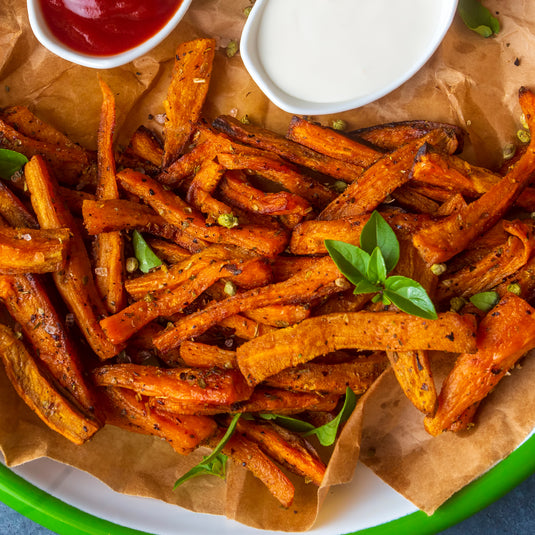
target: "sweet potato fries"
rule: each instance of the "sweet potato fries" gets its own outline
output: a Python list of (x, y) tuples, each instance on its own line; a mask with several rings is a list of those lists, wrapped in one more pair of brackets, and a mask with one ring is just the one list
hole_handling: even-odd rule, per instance
[[(0, 187), (0, 298), (12, 321), (0, 326), (0, 358), (16, 391), (47, 425), (78, 445), (89, 439), (104, 423), (166, 439), (183, 456), (202, 445), (216, 447), (234, 415), (243, 415), (222, 452), (260, 478), (285, 508), (293, 502), (295, 488), (283, 470), (290, 470), (321, 486), (327, 463), (304, 437), (268, 420), (288, 414), (306, 424), (331, 421), (340, 410), (348, 389), (361, 396), (385, 369), (392, 368), (404, 393), (425, 416), (425, 428), (434, 435), (471, 426), (476, 407), (518, 360), (535, 345), (535, 311), (528, 302), (535, 296), (535, 245), (532, 219), (522, 212), (535, 169), (535, 94), (521, 87), (519, 99), (533, 138), (505, 175), (468, 164), (457, 155), (465, 142), (462, 130), (452, 125), (420, 121), (375, 126), (348, 136), (300, 117), (292, 118), (286, 137), (226, 115), (209, 122), (202, 114), (216, 52), (215, 40), (201, 38), (179, 46), (166, 100), (166, 121), (162, 133), (139, 127), (122, 153), (114, 146), (115, 106), (112, 89), (100, 79), (103, 100), (96, 155), (78, 146), (21, 106), (0, 112), (0, 146), (25, 153), (24, 179)], [(375, 209), (391, 225), (402, 249), (394, 275), (417, 278), (436, 304), (438, 319), (424, 319), (376, 302), (372, 294), (358, 295), (327, 252), (325, 240), (337, 240), (359, 246), (364, 227)], [(433, 350), (451, 354), (452, 370), (441, 389), (432, 379)], [(467, 300), (488, 291), (495, 299), (484, 312)]]

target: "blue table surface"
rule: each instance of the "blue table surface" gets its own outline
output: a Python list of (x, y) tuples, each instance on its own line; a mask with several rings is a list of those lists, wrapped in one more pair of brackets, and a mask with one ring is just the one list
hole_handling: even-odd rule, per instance
[[(535, 534), (535, 473), (512, 491), (490, 506), (457, 525), (441, 532), (446, 535), (471, 535), (476, 534), (495, 535), (522, 535)], [(19, 514), (0, 502), (0, 535), (49, 535), (53, 533)]]

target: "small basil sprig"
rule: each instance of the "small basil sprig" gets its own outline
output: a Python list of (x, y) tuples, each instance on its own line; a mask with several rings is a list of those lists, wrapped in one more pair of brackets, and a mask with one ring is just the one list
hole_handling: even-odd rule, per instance
[(475, 294), (469, 298), (470, 302), (479, 309), (485, 312), (489, 312), (499, 301), (499, 294), (494, 291), (489, 291), (487, 292), (482, 292)]
[(175, 482), (174, 489), (175, 489), (186, 481), (195, 477), (203, 475), (214, 475), (223, 479), (225, 478), (227, 456), (221, 452), (223, 448), (233, 434), (241, 414), (236, 414), (233, 418), (226, 432), (216, 447), (210, 455), (204, 457), (202, 461), (188, 471)]
[(500, 24), (497, 18), (493, 16), (489, 10), (481, 4), (480, 0), (459, 0), (458, 11), (463, 21), (467, 27), (482, 36), (486, 38), (490, 37), (499, 33), (500, 29)]
[(319, 427), (316, 427), (307, 422), (287, 416), (270, 413), (261, 413), (260, 417), (267, 420), (272, 420), (281, 426), (296, 432), (301, 433), (305, 436), (316, 435), (320, 443), (324, 446), (331, 446), (335, 441), (339, 426), (347, 420), (353, 411), (356, 405), (356, 397), (354, 393), (350, 388), (346, 388), (345, 400), (342, 408), (336, 417), (331, 421)]
[(7, 149), (0, 149), (0, 178), (8, 180), (25, 165), (28, 161), (27, 157), (20, 153)]
[(133, 230), (132, 242), (135, 256), (139, 263), (139, 269), (144, 273), (148, 273), (151, 269), (162, 265), (162, 261), (158, 257), (152, 250), (142, 236), (137, 230)]
[(336, 240), (325, 240), (325, 245), (329, 254), (341, 272), (349, 281), (355, 285), (354, 294), (377, 293), (371, 301), (376, 302), (382, 301), (385, 305), (393, 304), (404, 312), (427, 319), (437, 319), (437, 314), (435, 308), (425, 289), (415, 280), (402, 276), (387, 276), (397, 265), (399, 258), (399, 243), (393, 230), (378, 212), (374, 211), (362, 230), (360, 240), (360, 247)]

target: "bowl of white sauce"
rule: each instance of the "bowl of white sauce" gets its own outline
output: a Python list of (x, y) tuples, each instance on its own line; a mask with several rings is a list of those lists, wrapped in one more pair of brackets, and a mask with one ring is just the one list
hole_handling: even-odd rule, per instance
[(457, 0), (257, 0), (250, 13), (242, 34), (240, 49), (245, 66), (256, 83), (271, 101), (283, 110), (293, 114), (316, 115), (335, 113), (359, 107), (378, 99), (397, 88), (414, 75), (429, 59), (442, 41), (452, 22), (457, 6)]

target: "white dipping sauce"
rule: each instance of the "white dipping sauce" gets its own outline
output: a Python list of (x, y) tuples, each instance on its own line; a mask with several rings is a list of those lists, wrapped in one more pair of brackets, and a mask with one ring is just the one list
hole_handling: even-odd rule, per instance
[(260, 60), (267, 74), (278, 87), (291, 96), (310, 101), (324, 103), (344, 101), (371, 94), (393, 84), (411, 68), (428, 48), (436, 29), (436, 21), (441, 15), (444, 3), (439, 0), (269, 0), (266, 4), (258, 34), (258, 49)]

